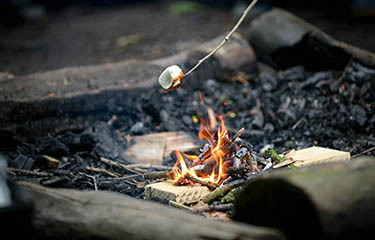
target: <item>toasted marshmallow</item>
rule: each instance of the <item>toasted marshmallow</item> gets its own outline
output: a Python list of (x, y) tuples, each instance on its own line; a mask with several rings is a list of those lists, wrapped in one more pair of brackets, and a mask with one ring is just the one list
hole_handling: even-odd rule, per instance
[(166, 90), (172, 90), (179, 87), (183, 82), (184, 76), (184, 74), (180, 67), (177, 66), (177, 65), (173, 65), (168, 67), (160, 74), (159, 79), (159, 83), (162, 88)]

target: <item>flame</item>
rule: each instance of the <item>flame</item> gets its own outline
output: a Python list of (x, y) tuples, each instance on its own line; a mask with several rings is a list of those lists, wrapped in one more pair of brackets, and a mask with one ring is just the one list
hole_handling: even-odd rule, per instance
[[(199, 138), (208, 141), (209, 145), (210, 145), (208, 150), (203, 156), (183, 154), (183, 155), (178, 151), (176, 151), (177, 160), (172, 170), (171, 178), (175, 184), (180, 183), (192, 183), (189, 179), (185, 178), (186, 174), (190, 176), (201, 181), (217, 184), (220, 183), (223, 178), (225, 173), (224, 168), (224, 160), (227, 154), (226, 152), (227, 144), (226, 144), (229, 140), (227, 130), (225, 126), (224, 121), (222, 116), (219, 117), (220, 123), (216, 133), (211, 132), (209, 121), (201, 120), (199, 134)], [(212, 166), (212, 170), (210, 174), (197, 172), (194, 167), (201, 166)], [(190, 163), (188, 167), (185, 158)]]

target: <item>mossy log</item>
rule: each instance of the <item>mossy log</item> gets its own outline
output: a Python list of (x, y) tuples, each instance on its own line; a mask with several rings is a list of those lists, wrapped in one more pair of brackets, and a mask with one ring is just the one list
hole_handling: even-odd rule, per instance
[(375, 160), (354, 160), (349, 162), (328, 164), (307, 168), (277, 171), (260, 176), (249, 182), (237, 199), (234, 219), (257, 225), (276, 227), (284, 231), (289, 239), (355, 239), (359, 237), (364, 238), (371, 238), (375, 225), (375, 193), (374, 189), (375, 179)]

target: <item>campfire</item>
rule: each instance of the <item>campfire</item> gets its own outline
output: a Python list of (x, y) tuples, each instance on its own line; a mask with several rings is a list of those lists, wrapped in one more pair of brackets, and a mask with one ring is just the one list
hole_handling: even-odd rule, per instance
[(199, 138), (208, 142), (204, 146), (200, 151), (199, 155), (182, 154), (180, 151), (176, 151), (177, 160), (170, 175), (170, 176), (174, 183), (180, 185), (198, 183), (220, 184), (230, 176), (240, 172), (244, 174), (250, 174), (258, 172), (259, 170), (250, 156), (251, 146), (250, 144), (244, 144), (239, 137), (243, 131), (242, 129), (231, 139), (225, 125), (223, 117), (219, 117), (220, 123), (217, 130), (214, 133), (210, 128), (210, 121), (208, 120), (201, 119), (199, 134)]

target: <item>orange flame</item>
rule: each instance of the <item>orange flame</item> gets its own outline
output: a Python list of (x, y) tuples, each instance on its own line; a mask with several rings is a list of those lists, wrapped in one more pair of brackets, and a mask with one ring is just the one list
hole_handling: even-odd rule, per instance
[[(224, 160), (226, 153), (227, 147), (226, 143), (229, 141), (227, 129), (226, 129), (223, 118), (224, 117), (220, 116), (220, 124), (218, 128), (217, 133), (213, 134), (209, 128), (210, 125), (208, 121), (201, 119), (199, 134), (199, 138), (207, 140), (210, 145), (210, 149), (200, 158), (196, 155), (190, 155), (186, 154), (182, 155), (179, 151), (176, 152), (177, 160), (172, 170), (171, 178), (172, 178), (174, 183), (181, 183), (186, 182), (190, 183), (192, 182), (183, 176), (189, 175), (192, 177), (202, 181), (216, 184), (220, 183), (224, 176)], [(210, 174), (197, 172), (194, 167), (198, 166), (203, 164), (205, 166), (212, 166), (212, 170)], [(184, 160), (186, 159), (190, 162), (189, 167)]]

